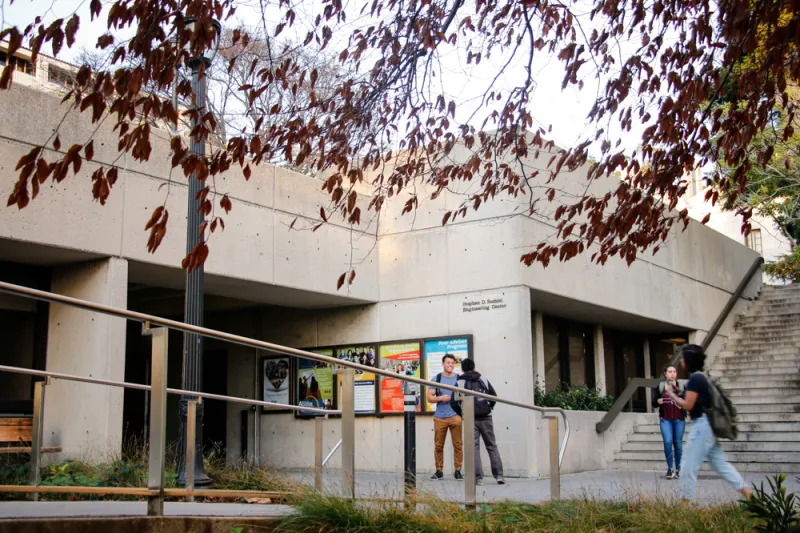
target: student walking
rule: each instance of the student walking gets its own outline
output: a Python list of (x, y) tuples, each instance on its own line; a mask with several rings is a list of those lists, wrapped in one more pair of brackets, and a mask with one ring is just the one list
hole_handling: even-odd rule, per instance
[[(490, 459), (492, 474), (498, 484), (505, 484), (502, 461), (495, 439), (492, 416), (492, 412), (496, 402), (490, 401), (483, 398), (475, 398), (475, 436), (474, 440), (476, 483), (480, 485), (484, 477), (480, 452), (480, 442), (482, 437)], [(498, 395), (488, 380), (475, 370), (475, 362), (470, 359), (464, 359), (461, 368), (465, 372), (458, 377), (459, 386), (465, 389), (496, 396)]]
[(691, 374), (685, 388), (685, 398), (681, 398), (670, 389), (669, 396), (676, 405), (689, 412), (692, 422), (683, 464), (683, 472), (680, 483), (680, 492), (682, 501), (692, 501), (695, 497), (698, 471), (707, 458), (712, 467), (729, 483), (748, 500), (752, 495), (739, 472), (727, 461), (725, 453), (720, 447), (705, 410), (711, 406), (711, 390), (707, 379), (702, 373), (706, 356), (702, 347), (697, 345), (686, 345), (683, 350), (682, 366), (688, 370)]
[(677, 368), (669, 364), (664, 367), (663, 373), (664, 379), (653, 391), (653, 407), (657, 407), (659, 411), (659, 422), (668, 469), (664, 479), (679, 479), (683, 447), (682, 442), (685, 429), (685, 411), (672, 401), (669, 395), (671, 391), (681, 398), (685, 396), (677, 381)]

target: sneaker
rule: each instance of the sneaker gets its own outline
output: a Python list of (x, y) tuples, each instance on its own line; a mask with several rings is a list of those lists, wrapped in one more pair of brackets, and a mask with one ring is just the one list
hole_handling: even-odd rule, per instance
[(463, 476), (460, 470), (455, 470), (454, 477), (457, 480), (463, 480)]
[(481, 486), (479, 485), (483, 485), (483, 480), (482, 478), (478, 478), (477, 480), (476, 478), (476, 485)]
[(664, 479), (673, 479), (673, 471), (672, 469), (668, 469), (665, 476), (664, 475)]
[(675, 470), (675, 471), (673, 474), (672, 479), (677, 480), (681, 479), (680, 478), (680, 472), (679, 470)]
[(495, 479), (499, 485), (504, 485), (506, 483), (503, 477), (499, 477)]
[(442, 479), (443, 477), (443, 472), (439, 470), (436, 470), (436, 471), (431, 478), (431, 479), (435, 480)]

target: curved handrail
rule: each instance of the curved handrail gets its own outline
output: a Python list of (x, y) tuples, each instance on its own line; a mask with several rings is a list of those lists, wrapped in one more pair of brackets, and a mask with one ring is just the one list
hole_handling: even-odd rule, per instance
[[(147, 326), (155, 325), (249, 347), (310, 359), (342, 367), (346, 367), (434, 388), (443, 389), (529, 410), (538, 411), (548, 418), (558, 413), (563, 419), (565, 431), (559, 450), (559, 466), (561, 465), (568, 441), (570, 432), (569, 422), (563, 409), (537, 406), (486, 394), (471, 390), (410, 376), (402, 376), (391, 371), (372, 367), (316, 353), (241, 336), (152, 315), (118, 308), (98, 303), (0, 281), (0, 291), (47, 302), (61, 304), (118, 317), (143, 323)], [(214, 395), (187, 390), (188, 395), (213, 398)], [(302, 411), (311, 411), (312, 408), (302, 407)]]

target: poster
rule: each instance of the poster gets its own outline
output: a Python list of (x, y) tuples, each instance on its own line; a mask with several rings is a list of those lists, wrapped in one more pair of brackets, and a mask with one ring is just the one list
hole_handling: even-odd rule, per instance
[[(332, 366), (327, 363), (320, 362), (300, 357), (298, 361), (297, 384), (297, 405), (307, 405), (329, 409), (337, 409), (334, 395)], [(333, 356), (333, 349), (325, 350), (309, 350), (315, 353), (331, 357)], [(313, 415), (315, 413), (306, 413), (300, 412), (300, 414)]]
[(290, 357), (282, 357), (266, 358), (262, 359), (263, 401), (285, 404), (291, 404), (290, 391)]
[[(420, 378), (421, 376), (420, 344), (416, 342), (385, 345), (380, 346), (380, 367), (384, 370), (391, 370), (398, 374)], [(380, 384), (380, 409), (382, 413), (404, 413), (404, 404), (403, 381), (398, 379), (382, 377)], [(421, 412), (421, 399), (420, 386), (415, 384), (414, 388), (417, 399), (417, 412)]]
[[(456, 359), (455, 372), (460, 374), (461, 368), (461, 360), (469, 357), (469, 339), (466, 337), (455, 337), (453, 338), (431, 340), (425, 341), (425, 351), (426, 379), (433, 381), (436, 375), (442, 372), (442, 358), (447, 354), (453, 355)], [(427, 404), (427, 412), (431, 412), (435, 411), (436, 404)]]
[[(355, 412), (358, 414), (374, 414), (376, 411), (375, 388), (376, 380), (376, 375), (371, 372), (356, 370), (355, 374), (354, 393)], [(378, 364), (374, 346), (352, 346), (337, 348), (336, 358), (364, 365), (374, 367)], [(341, 375), (338, 378), (341, 396)]]

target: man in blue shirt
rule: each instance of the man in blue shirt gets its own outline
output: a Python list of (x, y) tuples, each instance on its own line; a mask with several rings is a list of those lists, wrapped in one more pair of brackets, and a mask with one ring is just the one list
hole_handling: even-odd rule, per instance
[[(454, 476), (458, 481), (463, 479), (461, 469), (463, 458), (462, 421), (450, 404), (452, 393), (450, 391), (437, 388), (433, 389), (428, 388), (427, 393), (427, 399), (429, 403), (436, 403), (434, 418), (435, 463), (436, 471), (432, 479), (443, 479), (444, 447), (448, 430), (450, 431), (454, 452)], [(452, 354), (446, 354), (442, 360), (443, 372), (436, 375), (433, 381), (456, 387), (458, 376), (454, 371), (456, 359)]]

